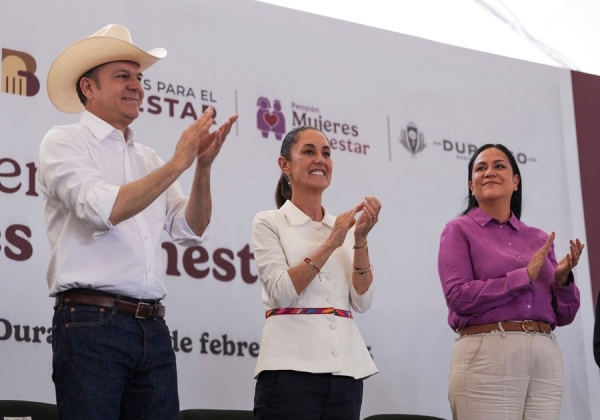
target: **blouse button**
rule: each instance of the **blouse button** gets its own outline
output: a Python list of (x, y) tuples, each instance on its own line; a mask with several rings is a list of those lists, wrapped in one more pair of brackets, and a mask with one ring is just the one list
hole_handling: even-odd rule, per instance
[(339, 352), (337, 350), (333, 350), (335, 351), (332, 351), (332, 355), (335, 357), (338, 357), (339, 356)]
[(316, 230), (320, 230), (318, 231), (322, 230), (322, 226), (323, 225), (319, 224), (315, 226)]
[(503, 228), (503, 225), (500, 225), (500, 228)]
[(331, 324), (330, 326), (331, 330), (333, 330), (337, 329), (337, 325), (335, 324)]
[(528, 308), (531, 308), (531, 305), (527, 305)]
[(333, 298), (331, 297), (327, 297), (326, 300), (329, 304), (330, 303), (333, 301)]
[(511, 243), (510, 241), (508, 244), (509, 246), (513, 244)]

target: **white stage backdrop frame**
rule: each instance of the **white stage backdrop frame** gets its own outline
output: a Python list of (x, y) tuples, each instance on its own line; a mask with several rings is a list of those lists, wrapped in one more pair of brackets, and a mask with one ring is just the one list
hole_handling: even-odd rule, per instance
[[(374, 270), (377, 296), (371, 311), (355, 317), (381, 373), (365, 381), (363, 416), (379, 413), (420, 413), (450, 418), (447, 396), (449, 364), (455, 336), (446, 323), (447, 311), (437, 273), (437, 249), (442, 226), (462, 210), (467, 192), (467, 165), (470, 152), (484, 143), (502, 143), (511, 149), (520, 161), (524, 187), (524, 222), (557, 233), (556, 254), (566, 254), (570, 237), (585, 238), (569, 71), (477, 52), (255, 2), (184, 1), (158, 2), (150, 9), (143, 0), (100, 2), (63, 0), (51, 6), (40, 0), (5, 4), (0, 19), (0, 48), (29, 54), (38, 67), (30, 69), (41, 85), (35, 96), (0, 93), (0, 398), (55, 401), (51, 375), (51, 348), (48, 342), (52, 311), (44, 274), (49, 254), (43, 219), (43, 199), (31, 181), (36, 165), (39, 142), (50, 126), (79, 121), (54, 109), (47, 98), (45, 80), (51, 61), (65, 46), (113, 22), (130, 28), (135, 43), (146, 49), (161, 46), (169, 51), (168, 57), (144, 74), (145, 99), (141, 116), (133, 125), (142, 143), (154, 148), (163, 159), (170, 158), (180, 134), (207, 105), (216, 107), (218, 121), (237, 111), (240, 117), (212, 170), (213, 205), (212, 238), (200, 249), (188, 251), (164, 240), (167, 319), (177, 351), (181, 407), (251, 409), (254, 389), (253, 373), (264, 317), (251, 251), (251, 220), (257, 211), (274, 208), (273, 192), (279, 173), (276, 163), (280, 145), (277, 135), (299, 124), (320, 125), (333, 143), (334, 176), (323, 202), (334, 215), (354, 206), (366, 195), (376, 195), (383, 203), (381, 218), (369, 241)], [(589, 420), (600, 417), (598, 372), (591, 353), (593, 310), (586, 257), (575, 272), (582, 295), (582, 307), (573, 325), (557, 330), (565, 361), (565, 387), (561, 420)], [(256, 124), (261, 98), (266, 98), (270, 117), (280, 123), (265, 132)], [(419, 132), (422, 146), (401, 143), (408, 129)], [(190, 170), (180, 178), (185, 191), (190, 191)]]

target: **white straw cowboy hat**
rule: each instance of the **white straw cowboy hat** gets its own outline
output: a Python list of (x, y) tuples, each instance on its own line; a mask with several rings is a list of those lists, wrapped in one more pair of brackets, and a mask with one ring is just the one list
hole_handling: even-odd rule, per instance
[(103, 28), (89, 37), (74, 43), (61, 52), (52, 64), (48, 74), (47, 87), (49, 97), (54, 106), (61, 111), (68, 113), (78, 113), (84, 111), (84, 105), (80, 102), (76, 89), (76, 84), (81, 76), (91, 69), (102, 64), (117, 61), (131, 61), (137, 63), (140, 67), (140, 71), (144, 71), (168, 54), (164, 48), (156, 48), (146, 52), (133, 45), (130, 34), (127, 28), (116, 24), (112, 24)]

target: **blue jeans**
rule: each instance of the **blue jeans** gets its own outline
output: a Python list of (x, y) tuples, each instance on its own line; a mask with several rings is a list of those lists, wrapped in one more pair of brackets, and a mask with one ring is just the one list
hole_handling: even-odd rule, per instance
[(257, 420), (359, 420), (362, 402), (363, 390), (363, 380), (345, 376), (338, 376), (326, 373), (322, 374), (317, 374), (287, 370), (262, 371), (257, 378), (254, 401), (254, 415)]
[(53, 351), (53, 381), (55, 385), (59, 415), (62, 420), (153, 420), (179, 420), (179, 408), (175, 354), (172, 349), (170, 333), (163, 319), (137, 319), (132, 315), (108, 309), (84, 305), (62, 305), (56, 309), (53, 319), (52, 347)]

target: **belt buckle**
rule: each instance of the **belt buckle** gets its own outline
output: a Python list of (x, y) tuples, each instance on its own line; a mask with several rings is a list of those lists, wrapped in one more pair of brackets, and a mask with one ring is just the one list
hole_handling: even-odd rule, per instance
[(525, 323), (532, 323), (536, 321), (530, 320), (524, 320), (522, 321), (521, 322), (521, 326), (523, 330), (527, 333), (533, 334), (536, 331), (529, 330), (525, 327)]
[[(138, 319), (145, 319), (152, 318), (157, 310), (157, 305), (140, 301), (139, 303), (138, 301), (136, 312), (134, 316)], [(140, 316), (139, 313), (141, 307), (145, 307), (146, 306), (154, 306), (152, 313), (149, 317)]]

